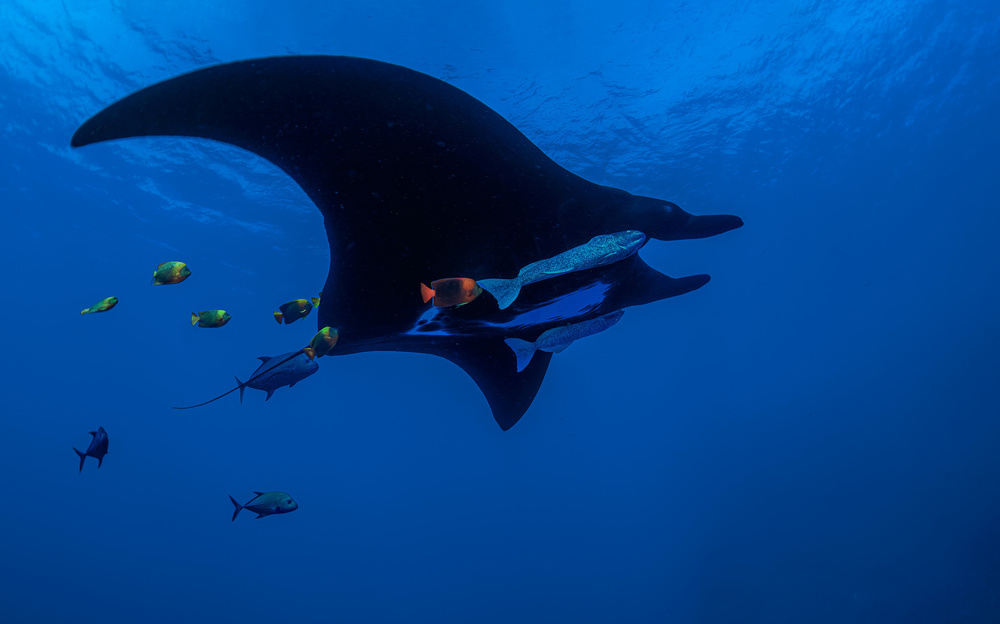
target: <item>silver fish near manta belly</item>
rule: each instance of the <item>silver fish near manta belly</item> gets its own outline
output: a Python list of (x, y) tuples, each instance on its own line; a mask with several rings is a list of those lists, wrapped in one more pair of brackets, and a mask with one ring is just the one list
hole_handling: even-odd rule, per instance
[(476, 280), (477, 284), (496, 298), (500, 309), (505, 309), (514, 302), (523, 286), (571, 272), (584, 270), (613, 263), (635, 253), (647, 241), (644, 233), (632, 230), (596, 236), (587, 243), (576, 247), (552, 257), (529, 264), (522, 268), (515, 279), (488, 279)]
[(262, 363), (252, 375), (249, 381), (243, 384), (237, 376), (236, 380), (239, 385), (241, 403), (243, 398), (243, 392), (245, 387), (266, 391), (266, 401), (270, 398), (276, 389), (285, 385), (292, 387), (301, 380), (315, 373), (319, 367), (317, 362), (311, 361), (305, 353), (287, 352), (274, 357), (262, 356), (257, 357)]
[(534, 343), (516, 338), (509, 338), (504, 341), (514, 352), (517, 359), (517, 371), (520, 372), (527, 367), (536, 351), (540, 350), (554, 353), (558, 353), (564, 350), (576, 340), (604, 331), (617, 323), (624, 314), (624, 310), (619, 310), (600, 317), (551, 329), (542, 333)]

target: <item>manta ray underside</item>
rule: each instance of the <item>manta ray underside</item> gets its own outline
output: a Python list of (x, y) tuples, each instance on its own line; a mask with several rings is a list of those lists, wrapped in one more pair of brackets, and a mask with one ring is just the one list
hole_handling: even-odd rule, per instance
[(523, 266), (581, 245), (600, 234), (636, 229), (657, 240), (700, 239), (742, 226), (739, 216), (693, 216), (670, 202), (593, 184), (557, 165), (505, 119), (475, 98), (439, 79), (399, 66), (357, 57), (288, 56), (241, 61), (202, 69), (149, 86), (111, 105), (85, 122), (72, 137), (73, 147), (128, 137), (169, 135), (212, 139), (244, 148), (276, 164), (294, 179), (322, 212), (330, 247), (330, 268), (318, 314), (318, 325), (338, 328), (340, 339), (331, 356), (376, 350), (429, 353), (450, 359), (468, 373), (482, 390), (500, 427), (506, 431), (526, 412), (545, 375), (552, 354), (539, 351), (524, 371), (517, 373), (514, 354), (503, 339), (513, 337), (534, 341), (545, 330), (692, 291), (708, 282), (707, 274), (673, 279), (650, 268), (635, 254), (609, 265), (573, 272), (524, 287), (516, 301), (503, 311), (488, 293), (459, 308), (433, 308), (422, 302), (418, 285), (446, 277), (513, 278)]

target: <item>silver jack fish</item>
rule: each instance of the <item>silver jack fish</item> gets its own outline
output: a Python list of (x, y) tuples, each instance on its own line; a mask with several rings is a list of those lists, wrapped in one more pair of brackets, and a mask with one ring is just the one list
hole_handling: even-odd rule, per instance
[(574, 341), (603, 331), (615, 325), (624, 314), (624, 310), (619, 310), (597, 318), (550, 329), (542, 333), (534, 343), (525, 340), (514, 338), (505, 339), (505, 343), (513, 350), (517, 360), (517, 371), (520, 372), (527, 367), (536, 351), (541, 350), (554, 353), (558, 353), (566, 349)]
[(571, 272), (607, 265), (623, 259), (636, 252), (647, 241), (644, 233), (632, 230), (596, 236), (587, 243), (573, 248), (550, 258), (532, 263), (522, 268), (515, 279), (488, 279), (476, 280), (477, 284), (496, 298), (500, 309), (505, 309), (514, 302), (523, 286)]
[(244, 508), (258, 514), (256, 517), (261, 518), (270, 515), (288, 513), (298, 509), (298, 504), (292, 499), (290, 495), (284, 492), (254, 492), (255, 498), (251, 499), (248, 503), (241, 505), (230, 495), (229, 497), (235, 508), (232, 518), (234, 522), (239, 512)]

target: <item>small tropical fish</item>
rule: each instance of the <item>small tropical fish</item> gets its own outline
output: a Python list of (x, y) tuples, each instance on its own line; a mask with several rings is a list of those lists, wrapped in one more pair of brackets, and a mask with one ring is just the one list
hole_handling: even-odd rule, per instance
[(433, 281), (430, 288), (421, 282), (421, 295), (425, 304), (433, 298), (433, 305), (437, 307), (446, 307), (466, 304), (474, 300), (484, 290), (471, 278), (446, 278)]
[(280, 324), (284, 321), (285, 324), (290, 324), (297, 320), (304, 318), (310, 313), (314, 305), (305, 299), (298, 299), (283, 304), (279, 307), (279, 311), (273, 312), (275, 320)]
[(229, 497), (235, 507), (232, 519), (234, 522), (239, 512), (244, 508), (258, 514), (256, 517), (261, 518), (270, 515), (288, 513), (294, 511), (298, 508), (298, 504), (292, 499), (290, 495), (284, 492), (255, 492), (255, 498), (251, 499), (248, 503), (241, 505), (231, 496)]
[(623, 259), (636, 252), (646, 242), (646, 237), (642, 232), (628, 230), (613, 234), (596, 236), (587, 243), (573, 248), (550, 258), (531, 263), (522, 268), (515, 279), (483, 279), (478, 281), (479, 285), (497, 299), (500, 309), (504, 309), (514, 302), (523, 286), (571, 272), (607, 265)]
[(324, 327), (313, 337), (308, 346), (302, 350), (312, 361), (316, 356), (321, 357), (327, 355), (337, 343), (340, 334), (336, 328)]
[(80, 313), (81, 315), (108, 311), (114, 307), (119, 301), (117, 297), (112, 296), (103, 299), (90, 307), (91, 308), (83, 309)]
[(159, 264), (154, 272), (152, 283), (154, 285), (159, 285), (176, 284), (181, 282), (191, 275), (191, 271), (184, 262), (176, 261), (170, 261)]
[(562, 352), (574, 341), (603, 331), (615, 325), (624, 314), (624, 310), (620, 310), (589, 320), (550, 329), (542, 333), (534, 343), (515, 338), (505, 339), (505, 343), (513, 350), (517, 360), (517, 371), (520, 372), (526, 368), (537, 350), (541, 350), (554, 353)]
[(191, 313), (191, 325), (196, 325), (200, 327), (215, 328), (221, 327), (228, 323), (231, 318), (230, 314), (224, 310), (210, 310), (199, 313)]
[(93, 437), (85, 453), (75, 448), (72, 449), (77, 453), (80, 458), (80, 472), (82, 472), (86, 456), (90, 456), (98, 459), (98, 468), (100, 468), (103, 462), (103, 458), (108, 452), (108, 437), (106, 431), (100, 426), (96, 432), (92, 431), (88, 433)]

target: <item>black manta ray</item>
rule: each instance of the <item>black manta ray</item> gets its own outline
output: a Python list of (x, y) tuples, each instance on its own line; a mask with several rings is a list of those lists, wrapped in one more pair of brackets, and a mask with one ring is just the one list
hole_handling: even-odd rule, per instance
[(633, 195), (618, 189), (593, 184), (559, 166), (495, 111), (461, 90), (433, 77), (396, 65), (354, 57), (292, 56), (241, 61), (205, 68), (147, 87), (107, 107), (83, 124), (71, 138), (74, 147), (120, 138), (164, 135), (208, 138), (244, 148), (274, 163), (294, 179), (322, 212), (330, 248), (330, 268), (318, 313), (318, 325), (338, 328), (340, 339), (331, 356), (378, 350), (429, 353), (449, 359), (468, 373), (482, 390), (500, 427), (506, 431), (526, 412), (544, 377), (552, 354), (540, 351), (520, 374), (505, 337), (534, 341), (543, 331), (696, 290), (710, 279), (706, 274), (672, 279), (650, 268), (635, 254), (605, 266), (575, 272), (524, 287), (516, 301), (503, 311), (488, 293), (461, 307), (435, 308), (422, 302), (419, 284), (447, 277), (514, 278), (524, 266), (583, 244), (598, 235), (635, 229), (657, 240), (695, 239), (715, 235), (742, 226), (739, 216), (693, 216), (669, 201)]

